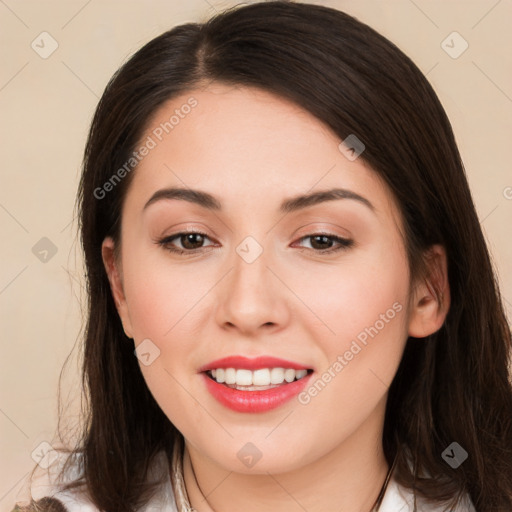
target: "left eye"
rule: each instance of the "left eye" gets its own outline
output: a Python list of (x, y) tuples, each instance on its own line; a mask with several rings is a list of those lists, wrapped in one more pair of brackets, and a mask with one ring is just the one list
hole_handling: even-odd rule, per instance
[[(311, 239), (310, 245), (313, 250), (323, 253), (336, 251), (348, 248), (353, 245), (353, 240), (343, 238), (335, 235), (319, 233), (320, 234), (314, 234), (303, 237), (299, 240)], [(337, 243), (339, 247), (332, 247), (333, 243)], [(329, 247), (325, 247), (325, 244), (329, 244)]]
[[(158, 241), (159, 245), (172, 252), (182, 254), (187, 253), (191, 253), (202, 248), (214, 245), (203, 246), (204, 241), (209, 238), (206, 234), (199, 232), (182, 232), (170, 236)], [(325, 253), (337, 251), (349, 248), (354, 244), (353, 240), (347, 239), (334, 235), (321, 233), (304, 236), (298, 242), (311, 238), (310, 247), (305, 247), (319, 253)], [(181, 247), (174, 247), (174, 240), (179, 240)], [(335, 243), (339, 246), (333, 247)]]

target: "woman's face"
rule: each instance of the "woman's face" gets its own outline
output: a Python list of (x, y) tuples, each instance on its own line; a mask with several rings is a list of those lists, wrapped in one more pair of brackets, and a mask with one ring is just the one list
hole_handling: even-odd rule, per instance
[[(141, 371), (156, 401), (190, 446), (227, 471), (260, 473), (288, 471), (318, 460), (357, 439), (380, 439), (388, 388), (396, 372), (410, 328), (409, 274), (399, 215), (388, 188), (356, 154), (339, 150), (340, 139), (313, 116), (285, 100), (257, 89), (214, 84), (205, 89), (193, 90), (163, 105), (152, 119), (140, 143), (149, 149), (138, 152), (139, 163), (126, 196), (122, 216), (120, 272), (122, 285), (115, 293), (126, 333), (135, 340)], [(238, 389), (214, 382), (203, 370), (214, 367), (219, 380), (237, 378), (240, 384), (286, 381), (266, 391)], [(334, 189), (344, 189), (337, 197), (316, 194)], [(160, 192), (174, 187), (184, 190), (181, 196)], [(284, 361), (245, 362), (259, 357), (277, 358)], [(111, 242), (106, 239), (104, 250), (105, 259)], [(302, 377), (297, 383), (287, 383), (287, 379)], [(214, 361), (235, 357), (224, 364)]]

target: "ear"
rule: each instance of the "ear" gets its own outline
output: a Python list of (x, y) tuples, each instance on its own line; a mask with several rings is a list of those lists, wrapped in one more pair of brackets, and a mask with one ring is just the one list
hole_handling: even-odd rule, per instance
[(104, 239), (102, 246), (102, 258), (108, 277), (113, 298), (125, 332), (127, 337), (132, 338), (132, 327), (127, 304), (124, 293), (121, 273), (118, 262), (116, 260), (114, 251), (115, 245), (113, 240), (110, 236)]
[(428, 270), (428, 276), (422, 281), (416, 284), (412, 295), (409, 318), (409, 336), (417, 338), (423, 338), (434, 333), (440, 329), (444, 322), (450, 306), (450, 293), (448, 277), (446, 252), (443, 246), (439, 245), (433, 245), (428, 251), (426, 255)]

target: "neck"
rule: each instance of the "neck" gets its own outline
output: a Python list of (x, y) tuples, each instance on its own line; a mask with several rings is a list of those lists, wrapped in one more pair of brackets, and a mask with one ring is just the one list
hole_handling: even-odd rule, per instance
[(184, 480), (191, 505), (198, 512), (269, 512), (277, 510), (288, 512), (323, 512), (327, 510), (336, 510), (350, 512), (371, 512), (385, 481), (389, 468), (382, 449), (382, 430), (383, 422), (380, 414), (374, 414), (353, 434), (332, 450), (312, 463), (289, 472), (276, 474), (243, 474), (225, 470), (210, 459), (205, 457), (186, 441), (183, 462)]

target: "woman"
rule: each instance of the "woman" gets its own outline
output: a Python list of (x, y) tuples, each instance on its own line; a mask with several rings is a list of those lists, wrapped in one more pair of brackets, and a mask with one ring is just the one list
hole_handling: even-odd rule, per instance
[(510, 330), (450, 124), (431, 86), (410, 59), (378, 33), (344, 13), (322, 6), (285, 2), (266, 2), (227, 10), (206, 23), (181, 25), (147, 43), (114, 75), (100, 100), (88, 138), (78, 199), (89, 295), (83, 378), (91, 405), (81, 439), (69, 458), (62, 457), (46, 488), (33, 488), (31, 510), (186, 510), (226, 512), (283, 510), (387, 512), (440, 510), (503, 512), (512, 510), (512, 391), (508, 366), (512, 347)]

